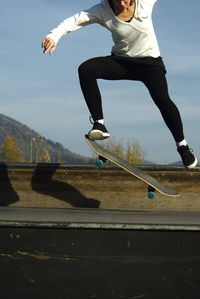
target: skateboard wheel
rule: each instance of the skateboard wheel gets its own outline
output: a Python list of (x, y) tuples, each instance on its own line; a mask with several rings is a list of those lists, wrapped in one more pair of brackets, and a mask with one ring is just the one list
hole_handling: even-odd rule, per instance
[(156, 197), (156, 193), (152, 191), (149, 191), (148, 194), (148, 199), (154, 199)]
[(148, 198), (150, 199), (154, 199), (156, 196), (156, 191), (154, 187), (150, 186), (148, 188)]
[(95, 164), (96, 164), (97, 167), (100, 168), (102, 167), (104, 163), (101, 159), (97, 159)]

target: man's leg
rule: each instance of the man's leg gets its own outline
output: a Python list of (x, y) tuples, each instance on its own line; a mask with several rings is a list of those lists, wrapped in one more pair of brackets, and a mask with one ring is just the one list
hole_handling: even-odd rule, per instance
[(169, 96), (167, 83), (164, 71), (158, 67), (153, 67), (148, 70), (142, 80), (148, 89), (152, 98), (159, 109), (162, 115), (165, 122), (172, 134), (177, 145), (178, 152), (181, 156), (183, 163), (186, 167), (191, 168), (195, 167), (197, 163), (197, 160), (190, 149), (184, 137), (183, 127), (181, 117), (178, 108), (170, 98)]
[(94, 122), (94, 125), (92, 129), (88, 134), (90, 138), (94, 140), (99, 139), (104, 139), (110, 136), (104, 124), (104, 120), (102, 104), (102, 100), (99, 88), (97, 82), (98, 79), (113, 80), (117, 80), (126, 79), (127, 75), (126, 69), (119, 64), (119, 63), (114, 60), (112, 56), (108, 56), (102, 57), (93, 58), (81, 64), (79, 68), (79, 76), (81, 88), (86, 102), (89, 110)]

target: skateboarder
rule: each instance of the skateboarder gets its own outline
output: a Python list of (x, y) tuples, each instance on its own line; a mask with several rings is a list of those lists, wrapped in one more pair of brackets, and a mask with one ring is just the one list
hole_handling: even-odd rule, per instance
[(143, 82), (147, 88), (154, 102), (157, 106), (176, 143), (178, 151), (182, 159), (184, 165), (188, 168), (194, 168), (197, 164), (197, 160), (184, 137), (183, 127), (181, 117), (178, 108), (170, 98), (168, 91), (167, 81), (165, 76), (166, 72), (165, 66), (161, 57), (159, 48), (152, 23), (152, 10), (156, 0), (103, 0), (92, 7), (66, 19), (54, 29), (43, 39), (42, 44), (43, 52), (51, 54), (56, 48), (57, 43), (62, 36), (89, 24), (96, 23), (100, 24), (111, 32), (114, 44), (112, 48), (111, 55), (103, 57), (98, 57), (90, 59), (81, 64), (79, 68), (79, 75), (80, 83), (84, 97), (93, 120), (93, 127), (88, 134), (89, 138), (93, 140), (99, 140), (107, 138), (110, 136), (105, 126), (102, 105), (101, 95), (97, 83), (97, 79), (112, 80), (135, 80)]

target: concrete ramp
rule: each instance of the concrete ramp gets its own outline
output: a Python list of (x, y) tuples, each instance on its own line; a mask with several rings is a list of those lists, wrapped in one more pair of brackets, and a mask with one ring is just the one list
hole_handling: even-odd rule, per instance
[(173, 299), (177, 298), (186, 299), (190, 298), (195, 299), (200, 299), (200, 259), (199, 255), (200, 249), (200, 212), (174, 212), (126, 211), (91, 209), (68, 209), (14, 208), (0, 208), (0, 234), (1, 238), (0, 247), (0, 279), (1, 283), (0, 298), (31, 299), (62, 299), (71, 298), (80, 299), (97, 298), (101, 299), (122, 298)]
[(21, 164), (0, 164), (0, 298), (27, 299), (88, 299), (92, 298), (101, 299), (134, 299), (138, 298), (151, 299), (200, 299), (200, 293), (200, 174), (199, 170), (187, 171), (183, 168), (165, 167), (141, 167), (161, 182), (181, 192), (181, 197), (172, 199), (158, 194), (155, 200), (147, 200), (147, 186), (133, 176), (118, 168), (107, 168), (99, 170), (92, 167), (83, 167), (54, 164), (27, 165)]

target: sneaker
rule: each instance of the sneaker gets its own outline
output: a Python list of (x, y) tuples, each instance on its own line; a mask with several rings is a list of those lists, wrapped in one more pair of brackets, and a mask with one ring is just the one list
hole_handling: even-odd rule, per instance
[(105, 126), (97, 121), (95, 121), (93, 125), (92, 131), (91, 129), (88, 133), (88, 136), (90, 140), (102, 140), (107, 138), (111, 136), (110, 135), (107, 130)]
[(182, 145), (184, 146), (180, 146), (177, 150), (179, 153), (182, 159), (183, 163), (186, 168), (191, 169), (195, 167), (197, 165), (198, 161), (196, 157), (194, 155), (192, 151), (187, 144), (186, 146)]

